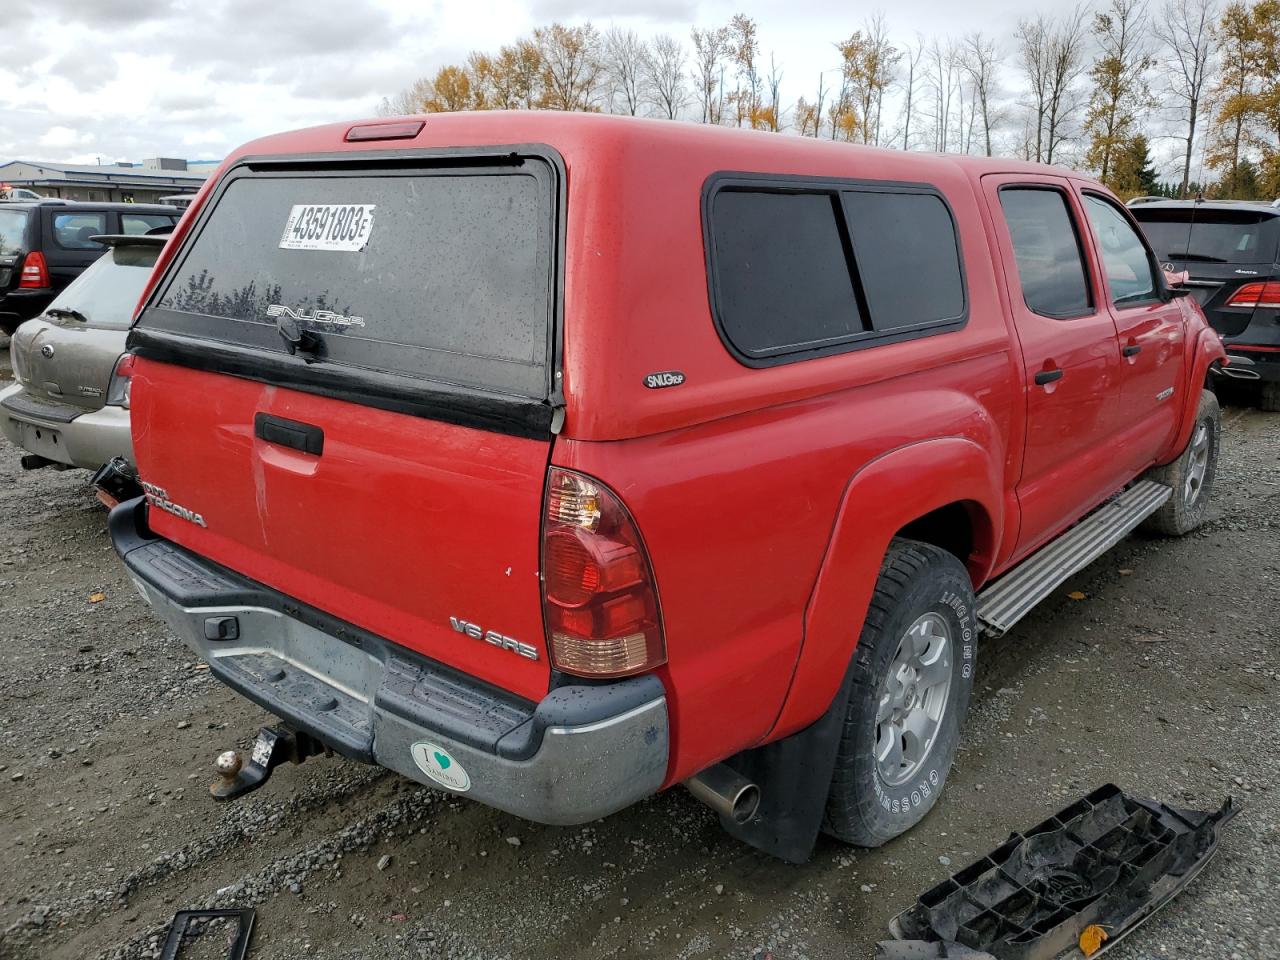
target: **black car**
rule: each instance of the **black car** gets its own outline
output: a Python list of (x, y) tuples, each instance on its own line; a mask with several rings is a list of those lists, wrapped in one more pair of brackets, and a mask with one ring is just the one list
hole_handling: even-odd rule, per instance
[(1220, 333), (1229, 354), (1252, 361), (1251, 369), (1260, 376), (1262, 409), (1280, 412), (1280, 203), (1233, 201), (1144, 201), (1130, 206), (1167, 271), (1190, 273), (1186, 285), (1202, 306), (1211, 324)]
[(145, 234), (155, 229), (171, 230), (181, 214), (172, 206), (119, 203), (86, 203), (42, 200), (38, 201), (0, 202), (0, 328), (11, 335), (20, 323), (43, 312), (56, 295), (108, 249), (91, 238), (102, 235)]

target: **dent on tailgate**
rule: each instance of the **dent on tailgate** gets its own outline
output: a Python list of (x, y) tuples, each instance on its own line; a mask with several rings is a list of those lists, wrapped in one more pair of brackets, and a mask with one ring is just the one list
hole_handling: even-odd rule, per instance
[[(523, 696), (539, 698), (549, 685), (538, 578), (539, 531), (549, 442), (484, 431), (391, 412), (293, 390), (141, 359), (134, 375), (134, 428), (142, 480), (162, 489), (172, 503), (202, 516), (207, 527), (154, 508), (149, 519), (155, 532), (280, 591), (409, 648)], [(324, 455), (315, 456), (257, 439), (253, 422), (259, 412), (323, 427)], [(468, 621), (530, 645), (539, 653), (536, 661), (472, 638), (454, 628), (450, 618)]]

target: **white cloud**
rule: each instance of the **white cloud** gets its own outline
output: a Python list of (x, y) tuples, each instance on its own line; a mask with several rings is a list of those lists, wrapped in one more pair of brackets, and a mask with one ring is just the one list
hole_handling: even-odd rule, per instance
[[(603, 29), (612, 21), (647, 35), (664, 32), (688, 44), (690, 26), (720, 26), (741, 9), (757, 20), (764, 64), (774, 54), (781, 72), (783, 103), (814, 95), (821, 74), (829, 94), (838, 58), (833, 44), (860, 28), (876, 6), (883, 7), (890, 33), (900, 47), (912, 44), (919, 34), (957, 37), (980, 28), (1003, 44), (1006, 63), (1000, 86), (1017, 87), (1011, 34), (1019, 17), (1062, 10), (1061, 0), (1030, 0), (1013, 7), (1004, 0), (912, 0), (911, 4), (862, 6), (819, 0), (649, 0), (628, 4), (593, 0), (334, 0), (0, 0), (0, 158), (59, 160), (98, 154), (137, 160), (154, 156), (217, 156), (252, 138), (294, 127), (367, 117), (381, 100), (445, 64), (462, 61), (471, 50), (492, 50), (555, 18), (576, 24), (590, 18)], [(1155, 139), (1155, 149), (1175, 153), (1173, 140)]]
[(40, 146), (50, 148), (56, 151), (64, 151), (70, 148), (81, 147), (93, 142), (93, 135), (65, 126), (55, 126), (48, 129), (40, 138), (38, 142)]

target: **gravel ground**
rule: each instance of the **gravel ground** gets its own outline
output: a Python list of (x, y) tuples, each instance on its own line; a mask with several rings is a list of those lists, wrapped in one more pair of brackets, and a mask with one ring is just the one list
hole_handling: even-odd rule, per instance
[[(1132, 537), (1068, 583), (1009, 636), (984, 645), (974, 706), (955, 773), (936, 811), (913, 833), (877, 851), (852, 850), (825, 840), (808, 866), (787, 867), (723, 836), (711, 814), (678, 789), (591, 826), (565, 829), (534, 825), (335, 757), (280, 769), (265, 788), (233, 804), (216, 806), (206, 795), (214, 755), (231, 745), (246, 746), (267, 716), (218, 684), (142, 605), (109, 547), (103, 514), (80, 472), (23, 474), (15, 451), (0, 441), (0, 812), (6, 868), (0, 876), (0, 958), (154, 958), (173, 911), (190, 906), (257, 906), (254, 960), (411, 958), (568, 960), (618, 956), (838, 960), (870, 957), (890, 918), (938, 880), (1101, 783), (1114, 782), (1134, 793), (1207, 810), (1231, 793), (1246, 804), (1213, 861), (1185, 894), (1110, 954), (1120, 960), (1251, 960), (1280, 957), (1280, 730), (1275, 609), (1280, 607), (1280, 417), (1228, 406), (1224, 450), (1211, 522), (1179, 542)], [(200, 956), (216, 956), (216, 931), (200, 939)]]

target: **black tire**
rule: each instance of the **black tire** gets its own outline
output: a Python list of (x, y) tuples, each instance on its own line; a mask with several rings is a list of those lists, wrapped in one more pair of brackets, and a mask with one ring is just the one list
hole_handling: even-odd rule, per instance
[[(1201, 526), (1206, 519), (1216, 472), (1220, 443), (1220, 408), (1216, 397), (1210, 390), (1202, 390), (1196, 422), (1186, 447), (1173, 462), (1150, 470), (1147, 477), (1171, 487), (1173, 492), (1167, 501), (1144, 521), (1142, 528), (1151, 533), (1168, 536), (1181, 536)], [(1203, 471), (1196, 470), (1200, 454), (1199, 441), (1202, 429), (1205, 443)]]
[(1280, 381), (1266, 381), (1261, 384), (1258, 399), (1259, 408), (1265, 412), (1280, 413)]
[[(963, 564), (953, 555), (932, 545), (896, 538), (885, 557), (854, 656), (853, 679), (823, 825), (824, 831), (842, 841), (865, 847), (876, 847), (908, 830), (925, 817), (939, 797), (951, 767), (970, 700), (976, 664), (977, 622), (972, 584)], [(883, 691), (892, 703), (895, 686), (887, 677), (903, 651), (910, 628), (922, 622), (948, 630), (950, 681), (941, 679), (925, 695), (926, 699), (945, 689), (946, 697), (940, 701), (936, 732), (927, 748), (917, 753), (918, 770), (902, 763), (902, 781), (886, 778), (876, 754), (877, 743), (892, 743), (894, 725), (877, 723)], [(915, 679), (906, 687), (898, 683), (895, 689), (916, 691)]]

